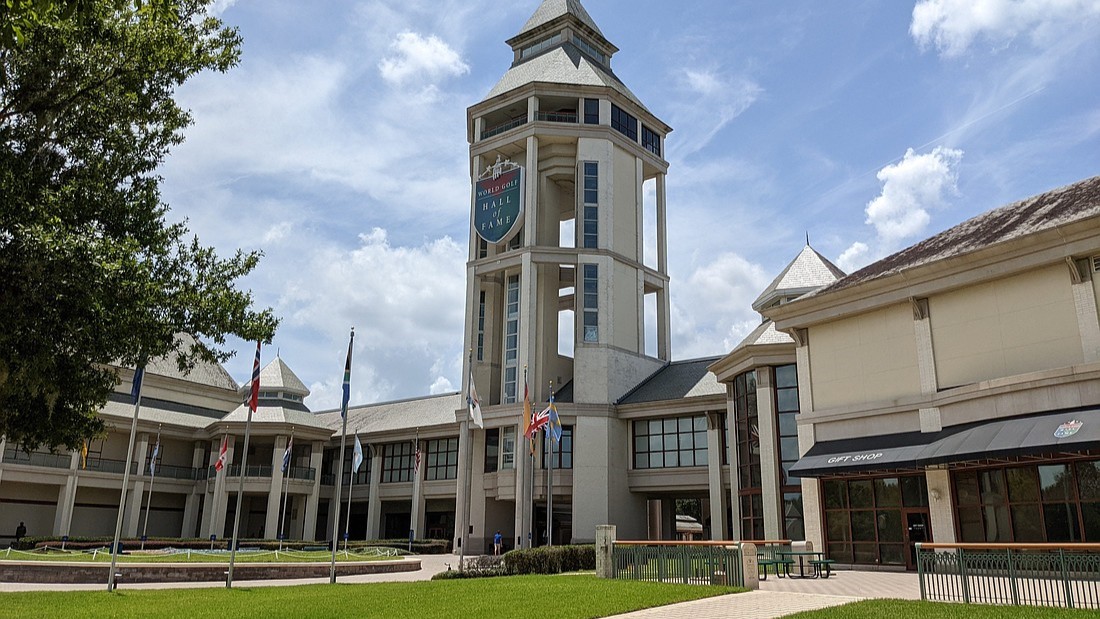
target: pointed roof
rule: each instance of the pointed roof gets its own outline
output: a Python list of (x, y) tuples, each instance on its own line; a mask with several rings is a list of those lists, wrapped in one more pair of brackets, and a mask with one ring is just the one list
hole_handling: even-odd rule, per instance
[[(260, 386), (262, 390), (277, 390), (306, 397), (310, 394), (310, 390), (296, 375), (282, 359), (278, 356), (260, 371)], [(241, 389), (246, 392), (251, 388), (251, 379)]]
[(612, 73), (606, 68), (590, 60), (573, 46), (561, 46), (511, 67), (485, 98), (490, 99), (530, 83), (539, 82), (572, 85), (603, 86), (611, 88), (627, 98), (643, 110), (647, 109), (635, 95)]
[(734, 352), (751, 346), (757, 346), (781, 344), (794, 344), (794, 341), (789, 334), (777, 330), (773, 321), (766, 320), (740, 342), (734, 349)]
[(722, 395), (726, 393), (724, 386), (717, 382), (715, 375), (709, 372), (709, 366), (718, 361), (719, 357), (684, 360), (669, 363), (648, 377), (618, 400), (617, 404), (633, 404), (717, 395)]
[(518, 38), (565, 15), (570, 15), (595, 32), (603, 36), (603, 34), (590, 16), (578, 0), (544, 0), (532, 16), (517, 35)]
[[(200, 360), (189, 370), (180, 370), (175, 354), (170, 353), (166, 356), (150, 360), (146, 367), (147, 373), (223, 389), (237, 390), (238, 386), (227, 370), (219, 363)], [(179, 332), (176, 336), (176, 347), (181, 350), (187, 350), (197, 344), (196, 339), (189, 334)]]
[(788, 296), (798, 297), (832, 284), (846, 275), (842, 270), (807, 244), (800, 253), (761, 294), (752, 305), (753, 309), (758, 312), (772, 304), (778, 298)]

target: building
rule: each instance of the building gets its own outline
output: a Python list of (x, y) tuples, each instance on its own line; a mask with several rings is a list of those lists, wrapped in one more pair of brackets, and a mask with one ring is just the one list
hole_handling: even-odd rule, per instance
[[(246, 537), (314, 539), (449, 538), (466, 553), (489, 552), (494, 532), (502, 531), (506, 547), (593, 541), (597, 524), (616, 524), (620, 539), (672, 539), (687, 533), (709, 539), (806, 539), (842, 564), (908, 566), (915, 541), (1100, 541), (1100, 330), (1094, 273), (1100, 268), (1100, 176), (984, 214), (848, 276), (807, 244), (753, 303), (762, 324), (724, 357), (672, 361), (663, 147), (670, 130), (612, 72), (615, 49), (577, 0), (545, 0), (509, 44), (514, 63), (484, 100), (468, 108), (471, 195), (464, 345), (471, 352), (463, 371), (481, 396), (485, 427), (472, 425), (464, 392), (349, 408), (345, 440), (339, 411), (311, 411), (303, 404), (310, 391), (280, 357), (263, 367), (246, 468), (242, 466), (247, 384), (241, 387), (218, 365), (202, 365), (185, 375), (171, 362), (155, 361), (147, 371), (123, 534), (178, 537), (227, 538), (243, 479), (241, 530)], [(122, 384), (101, 413), (110, 433), (86, 454), (27, 453), (0, 440), (0, 532), (25, 521), (30, 535), (106, 536), (113, 533), (133, 412), (129, 369), (122, 369)], [(550, 444), (541, 432), (530, 451), (523, 437), (524, 392), (539, 412), (552, 396), (563, 425), (561, 442)], [(363, 466), (350, 471), (355, 440), (364, 446)], [(341, 522), (334, 523), (337, 482), (341, 483)], [(230, 466), (213, 469), (224, 443)], [(693, 501), (691, 524), (676, 506)], [(647, 222), (657, 246), (646, 250)]]

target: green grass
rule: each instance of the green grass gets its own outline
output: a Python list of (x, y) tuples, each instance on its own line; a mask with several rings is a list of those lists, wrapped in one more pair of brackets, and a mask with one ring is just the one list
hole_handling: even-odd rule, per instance
[[(78, 562), (111, 563), (111, 555), (107, 552), (92, 553), (88, 552), (33, 551), (35, 552), (0, 551), (0, 562), (8, 561)], [(196, 551), (171, 554), (152, 552), (148, 554), (140, 554), (136, 551), (132, 554), (123, 554), (118, 557), (119, 563), (229, 563), (229, 553), (203, 554)], [(331, 551), (286, 551), (278, 553), (265, 551), (260, 553), (238, 552), (234, 562), (243, 563), (265, 563), (269, 562), (292, 563), (331, 562)], [(337, 562), (355, 562), (389, 560), (397, 558), (392, 556), (380, 556), (372, 554), (358, 554), (353, 551), (346, 554), (341, 551), (337, 551)]]
[(952, 604), (914, 601), (886, 600), (870, 600), (822, 610), (805, 612), (792, 615), (787, 619), (880, 619), (885, 616), (894, 619), (1043, 619), (1095, 619), (1098, 615), (1097, 610), (1072, 610), (1045, 608)]
[(0, 594), (0, 617), (25, 619), (66, 617), (123, 618), (160, 615), (193, 619), (235, 619), (384, 617), (388, 619), (420, 619), (461, 617), (535, 619), (576, 619), (601, 617), (673, 603), (738, 592), (735, 588), (664, 584), (600, 579), (586, 576), (521, 576), (464, 580), (354, 585), (320, 585), (223, 589), (127, 590), (116, 592), (41, 592)]

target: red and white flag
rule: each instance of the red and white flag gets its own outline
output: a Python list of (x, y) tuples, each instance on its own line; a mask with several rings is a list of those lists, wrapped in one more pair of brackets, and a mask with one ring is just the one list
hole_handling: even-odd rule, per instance
[(228, 454), (228, 438), (226, 435), (223, 439), (218, 458), (214, 466), (216, 471), (219, 472), (224, 468), (227, 462)]

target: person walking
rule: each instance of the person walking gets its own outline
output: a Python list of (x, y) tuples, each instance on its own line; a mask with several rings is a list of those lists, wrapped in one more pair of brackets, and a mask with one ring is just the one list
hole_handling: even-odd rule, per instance
[(15, 537), (17, 542), (21, 541), (22, 538), (26, 536), (26, 528), (24, 522), (21, 521), (16, 529)]
[(502, 550), (503, 540), (502, 535), (498, 529), (494, 536), (494, 556), (499, 556)]

